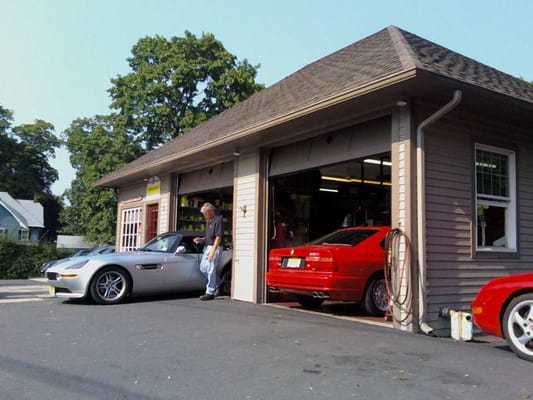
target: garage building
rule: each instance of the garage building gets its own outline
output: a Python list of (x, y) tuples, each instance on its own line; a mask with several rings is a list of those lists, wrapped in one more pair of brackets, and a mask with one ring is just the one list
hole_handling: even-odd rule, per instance
[(96, 185), (119, 189), (117, 243), (122, 251), (134, 249), (158, 233), (176, 229), (199, 230), (204, 226), (197, 209), (205, 200), (215, 203), (223, 214), (233, 250), (232, 298), (259, 303), (268, 301), (264, 279), (270, 246), (299, 244), (341, 226), (386, 224), (402, 230), (411, 243), (403, 252), (402, 288), (415, 296), (409, 309), (396, 309), (395, 328), (410, 331), (429, 330), (446, 335), (450, 323), (438, 315), (443, 306), (465, 311), (482, 285), (493, 277), (532, 270), (533, 256), (533, 164), (533, 86), (392, 25), (311, 64), (181, 136), (101, 179)]

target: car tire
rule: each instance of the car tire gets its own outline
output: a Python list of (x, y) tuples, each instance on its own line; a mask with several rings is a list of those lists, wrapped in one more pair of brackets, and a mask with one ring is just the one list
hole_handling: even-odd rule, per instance
[(528, 361), (533, 362), (533, 293), (526, 293), (515, 298), (509, 303), (505, 310), (502, 323), (503, 332), (504, 336), (512, 350), (518, 357)]
[(315, 309), (319, 307), (324, 301), (324, 299), (311, 297), (312, 296), (296, 296), (297, 301), (302, 307), (311, 309)]
[(231, 264), (227, 266), (223, 269), (223, 270), (221, 278), (222, 282), (221, 287), (223, 296), (224, 295), (231, 295), (232, 277), (232, 266)]
[(91, 297), (97, 304), (108, 305), (120, 303), (122, 301), (127, 297), (130, 289), (130, 279), (127, 273), (122, 268), (116, 267), (108, 267), (102, 269), (96, 273), (91, 282), (90, 287), (90, 293)]
[(367, 285), (361, 305), (362, 310), (367, 314), (373, 316), (383, 316), (389, 307), (389, 296), (387, 290), (385, 279), (381, 276), (378, 276), (371, 279)]

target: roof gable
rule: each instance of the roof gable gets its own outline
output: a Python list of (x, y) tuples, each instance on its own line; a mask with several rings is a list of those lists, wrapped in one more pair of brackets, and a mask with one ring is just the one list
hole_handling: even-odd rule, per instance
[(42, 205), (29, 200), (18, 200), (14, 198), (6, 192), (0, 192), (0, 205), (3, 205), (7, 211), (11, 213), (21, 226), (27, 229), (30, 227), (35, 227), (44, 228), (44, 210)]
[(382, 30), (316, 61), (308, 65), (233, 107), (199, 125), (187, 133), (144, 155), (98, 181), (96, 185), (105, 186), (129, 175), (132, 171), (150, 167), (162, 162), (177, 159), (192, 149), (201, 148), (224, 138), (230, 138), (240, 132), (261, 128), (268, 123), (274, 124), (278, 121), (299, 111), (328, 100), (409, 71), (423, 70), (490, 90), (528, 102), (533, 104), (533, 85), (480, 63), (392, 25)]

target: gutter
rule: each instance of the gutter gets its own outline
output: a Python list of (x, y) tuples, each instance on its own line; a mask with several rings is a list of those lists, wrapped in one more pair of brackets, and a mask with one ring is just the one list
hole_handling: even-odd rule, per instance
[(452, 100), (420, 123), (417, 129), (417, 147), (416, 151), (417, 157), (416, 171), (417, 175), (417, 181), (416, 185), (417, 191), (417, 253), (419, 276), (419, 328), (425, 335), (430, 335), (434, 330), (426, 321), (426, 219), (425, 196), (425, 151), (424, 138), (425, 134), (424, 130), (451, 111), (461, 102), (462, 96), (461, 90), (455, 90), (453, 96)]
[(242, 129), (241, 130), (214, 140), (188, 149), (177, 154), (173, 154), (142, 165), (129, 170), (127, 174), (109, 178), (109, 175), (98, 180), (94, 186), (99, 187), (105, 187), (132, 174), (138, 173), (158, 166), (159, 165), (192, 155), (196, 153), (218, 147), (222, 144), (230, 142), (265, 130), (302, 117), (338, 104), (404, 81), (412, 78), (416, 76), (417, 71), (414, 67), (408, 70), (404, 70), (359, 87), (341, 93), (283, 115), (274, 118)]

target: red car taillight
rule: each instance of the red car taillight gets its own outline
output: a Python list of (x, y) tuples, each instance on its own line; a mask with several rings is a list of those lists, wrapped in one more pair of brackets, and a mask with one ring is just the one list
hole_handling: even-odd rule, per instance
[(334, 258), (329, 251), (323, 251), (319, 252), (310, 252), (305, 259), (307, 269), (308, 268), (319, 271), (338, 272), (338, 266)]
[(277, 268), (281, 268), (281, 256), (273, 254), (270, 254), (269, 257), (269, 269)]

